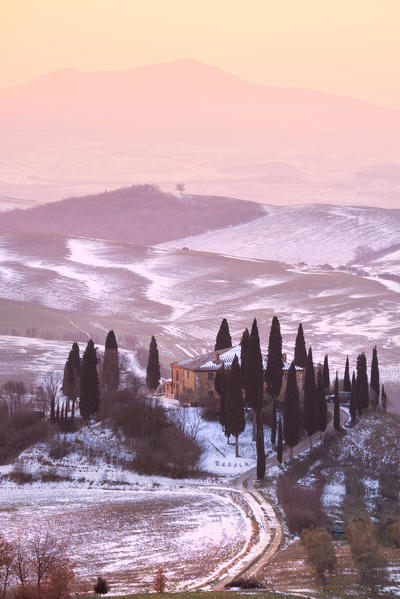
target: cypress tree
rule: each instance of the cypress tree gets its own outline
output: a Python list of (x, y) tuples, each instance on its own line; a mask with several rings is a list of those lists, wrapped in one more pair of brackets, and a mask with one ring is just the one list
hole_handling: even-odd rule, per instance
[(159, 354), (155, 337), (153, 335), (150, 342), (148, 359), (146, 373), (146, 385), (148, 390), (154, 392), (158, 388), (160, 380), (160, 373)]
[(245, 389), (245, 381), (246, 365), (248, 349), (249, 348), (250, 336), (248, 329), (246, 328), (243, 333), (241, 339), (241, 357), (240, 362), (241, 372), (242, 388)]
[(223, 363), (221, 367), (217, 372), (215, 376), (214, 385), (215, 390), (219, 394), (220, 398), (220, 404), (219, 421), (225, 433), (226, 431), (226, 414), (227, 406), (226, 397), (228, 389), (226, 371)]
[(289, 369), (284, 402), (284, 412), (283, 416), (284, 420), (284, 437), (286, 444), (290, 449), (290, 459), (292, 459), (293, 449), (299, 442), (300, 423), (299, 420), (299, 392), (297, 384), (295, 364), (293, 360)]
[(330, 388), (330, 377), (328, 359), (328, 355), (326, 354), (324, 359), (323, 372), (323, 380), (325, 391), (328, 395), (329, 394)]
[(245, 430), (245, 420), (241, 382), (241, 370), (237, 356), (235, 356), (232, 363), (229, 383), (227, 425), (229, 434), (235, 435), (235, 451), (236, 457), (239, 457), (239, 448), (238, 441), (239, 435)]
[(310, 451), (312, 448), (312, 436), (318, 429), (317, 393), (316, 388), (315, 376), (312, 352), (311, 346), (307, 357), (307, 363), (305, 375), (304, 392), (304, 427), (310, 439)]
[(281, 418), (279, 418), (278, 427), (278, 438), (277, 455), (277, 459), (280, 464), (282, 463), (283, 453), (282, 429), (282, 425)]
[(351, 390), (351, 384), (349, 370), (349, 360), (348, 355), (346, 361), (345, 370), (343, 384), (343, 391), (348, 392), (352, 391)]
[(368, 408), (369, 402), (368, 378), (367, 371), (367, 365), (365, 353), (359, 354), (357, 358), (356, 370), (357, 370), (356, 386), (357, 392), (357, 407), (359, 415), (362, 415), (364, 409)]
[(279, 396), (282, 385), (283, 372), (282, 351), (282, 338), (280, 328), (280, 324), (278, 318), (274, 315), (270, 331), (267, 359), (267, 365), (265, 373), (265, 380), (267, 384), (268, 393), (272, 396), (273, 401)]
[(379, 391), (380, 387), (379, 378), (379, 369), (377, 351), (376, 345), (373, 349), (373, 352), (371, 366), (371, 376), (370, 385), (372, 392), (372, 402), (374, 407), (377, 408), (379, 405)]
[(276, 437), (277, 413), (276, 402), (274, 398), (272, 405), (271, 426), (271, 445), (275, 445), (276, 441)]
[(256, 437), (257, 459), (257, 479), (263, 479), (265, 474), (265, 457), (264, 436), (262, 416), (263, 390), (263, 367), (258, 328), (256, 319), (254, 319), (250, 335), (249, 348), (247, 358), (245, 387), (247, 404), (252, 408), (256, 418)]
[(84, 420), (88, 420), (97, 413), (99, 406), (99, 384), (97, 368), (97, 354), (93, 340), (90, 339), (84, 352), (81, 365), (80, 390), (80, 409), (81, 415)]
[(322, 440), (322, 436), (326, 429), (327, 425), (328, 418), (327, 405), (325, 394), (323, 379), (323, 375), (322, 368), (319, 366), (317, 374), (317, 394), (318, 416), (318, 429), (321, 433), (321, 442)]
[(302, 323), (299, 323), (298, 331), (295, 343), (294, 354), (294, 361), (296, 365), (300, 367), (305, 368), (307, 363), (307, 354)]
[(227, 320), (223, 317), (219, 330), (217, 334), (215, 346), (214, 350), (216, 351), (232, 347), (232, 341)]
[(108, 334), (106, 339), (104, 356), (101, 374), (101, 386), (102, 390), (105, 394), (117, 391), (120, 381), (118, 347), (114, 331), (112, 329)]
[(381, 403), (383, 412), (386, 413), (387, 407), (387, 396), (384, 387), (384, 385), (382, 385), (381, 396)]
[(357, 405), (357, 397), (356, 382), (356, 378), (354, 370), (353, 370), (351, 387), (350, 404), (349, 409), (352, 423), (356, 423)]
[(333, 425), (335, 430), (340, 430), (340, 416), (339, 395), (339, 383), (338, 374), (336, 371), (336, 375), (334, 389), (334, 412)]
[(77, 342), (74, 342), (70, 351), (64, 368), (62, 388), (62, 392), (67, 399), (65, 409), (65, 417), (68, 418), (69, 406), (70, 402), (72, 403), (71, 416), (72, 420), (74, 417), (76, 400), (79, 396), (80, 390), (80, 368), (81, 364), (79, 348)]

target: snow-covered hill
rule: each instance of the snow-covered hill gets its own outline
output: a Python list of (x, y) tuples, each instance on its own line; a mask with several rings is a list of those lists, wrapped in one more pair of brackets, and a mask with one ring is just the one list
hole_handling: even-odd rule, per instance
[[(375, 252), (391, 248), (400, 242), (400, 209), (389, 210), (371, 207), (336, 206), (330, 205), (315, 204), (311, 205), (279, 206), (265, 206), (265, 215), (248, 223), (216, 230), (166, 243), (163, 247), (178, 247), (187, 246), (195, 250), (209, 251), (242, 258), (274, 260), (291, 264), (305, 263), (311, 265), (329, 264), (334, 267), (354, 263), (366, 264), (375, 257)], [(397, 258), (392, 254), (390, 260)]]

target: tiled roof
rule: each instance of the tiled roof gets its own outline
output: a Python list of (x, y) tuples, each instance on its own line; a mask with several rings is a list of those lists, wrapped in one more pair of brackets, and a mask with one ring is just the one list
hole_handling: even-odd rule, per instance
[[(226, 369), (230, 369), (235, 356), (237, 356), (240, 365), (241, 362), (241, 346), (239, 345), (234, 346), (234, 347), (212, 352), (208, 354), (203, 355), (170, 364), (191, 370), (208, 371), (214, 371), (220, 369), (223, 363)], [(267, 356), (262, 354), (263, 368), (265, 371), (267, 364)], [(288, 371), (290, 367), (290, 362), (285, 362), (283, 365), (283, 370)], [(296, 370), (302, 370), (302, 368), (296, 366)], [(217, 359), (217, 354), (219, 354), (219, 359)]]

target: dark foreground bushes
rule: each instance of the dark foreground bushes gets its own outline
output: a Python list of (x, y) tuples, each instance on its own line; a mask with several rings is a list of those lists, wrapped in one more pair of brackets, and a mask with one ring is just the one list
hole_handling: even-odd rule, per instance
[(114, 397), (112, 418), (115, 426), (121, 430), (130, 442), (135, 454), (131, 467), (140, 473), (147, 474), (155, 474), (179, 477), (183, 477), (195, 469), (201, 454), (201, 447), (194, 435), (187, 432), (183, 424), (169, 419), (166, 411), (163, 406), (153, 400), (148, 399), (133, 390), (119, 391)]
[(277, 489), (278, 501), (284, 511), (287, 526), (291, 534), (300, 534), (303, 529), (321, 526), (327, 525), (327, 518), (322, 508), (321, 497), (322, 487), (318, 485), (311, 487), (304, 487), (299, 485), (289, 475), (285, 474), (278, 479)]
[(13, 458), (21, 453), (25, 449), (33, 444), (47, 439), (52, 430), (52, 426), (49, 422), (44, 422), (39, 414), (26, 411), (19, 411), (10, 416), (6, 410), (2, 410), (0, 421), (0, 463), (3, 464), (8, 462)]

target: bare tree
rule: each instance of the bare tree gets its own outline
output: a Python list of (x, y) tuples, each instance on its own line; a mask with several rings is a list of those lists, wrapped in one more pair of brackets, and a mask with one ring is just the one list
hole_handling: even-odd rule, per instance
[(46, 534), (39, 531), (31, 541), (30, 545), (32, 565), (38, 589), (43, 579), (50, 578), (55, 569), (66, 560), (66, 553), (67, 545), (65, 541), (54, 536), (47, 532)]
[(22, 404), (22, 398), (27, 392), (25, 385), (22, 381), (9, 380), (2, 386), (1, 391), (1, 398), (5, 401), (10, 415), (12, 415), (21, 408)]
[(44, 397), (46, 402), (50, 409), (50, 418), (53, 422), (55, 419), (55, 414), (56, 400), (61, 387), (61, 373), (54, 371), (53, 372), (49, 371), (44, 376), (42, 381), (42, 385)]
[(22, 587), (28, 583), (29, 577), (29, 558), (25, 547), (25, 543), (20, 539), (16, 542), (15, 549), (14, 573), (19, 582)]
[(14, 547), (0, 536), (0, 582), (2, 589), (2, 599), (5, 599), (6, 594), (9, 583), (13, 572), (13, 567), (15, 558), (15, 554)]
[(181, 194), (183, 194), (185, 190), (185, 184), (183, 183), (177, 183), (175, 187), (176, 191)]

